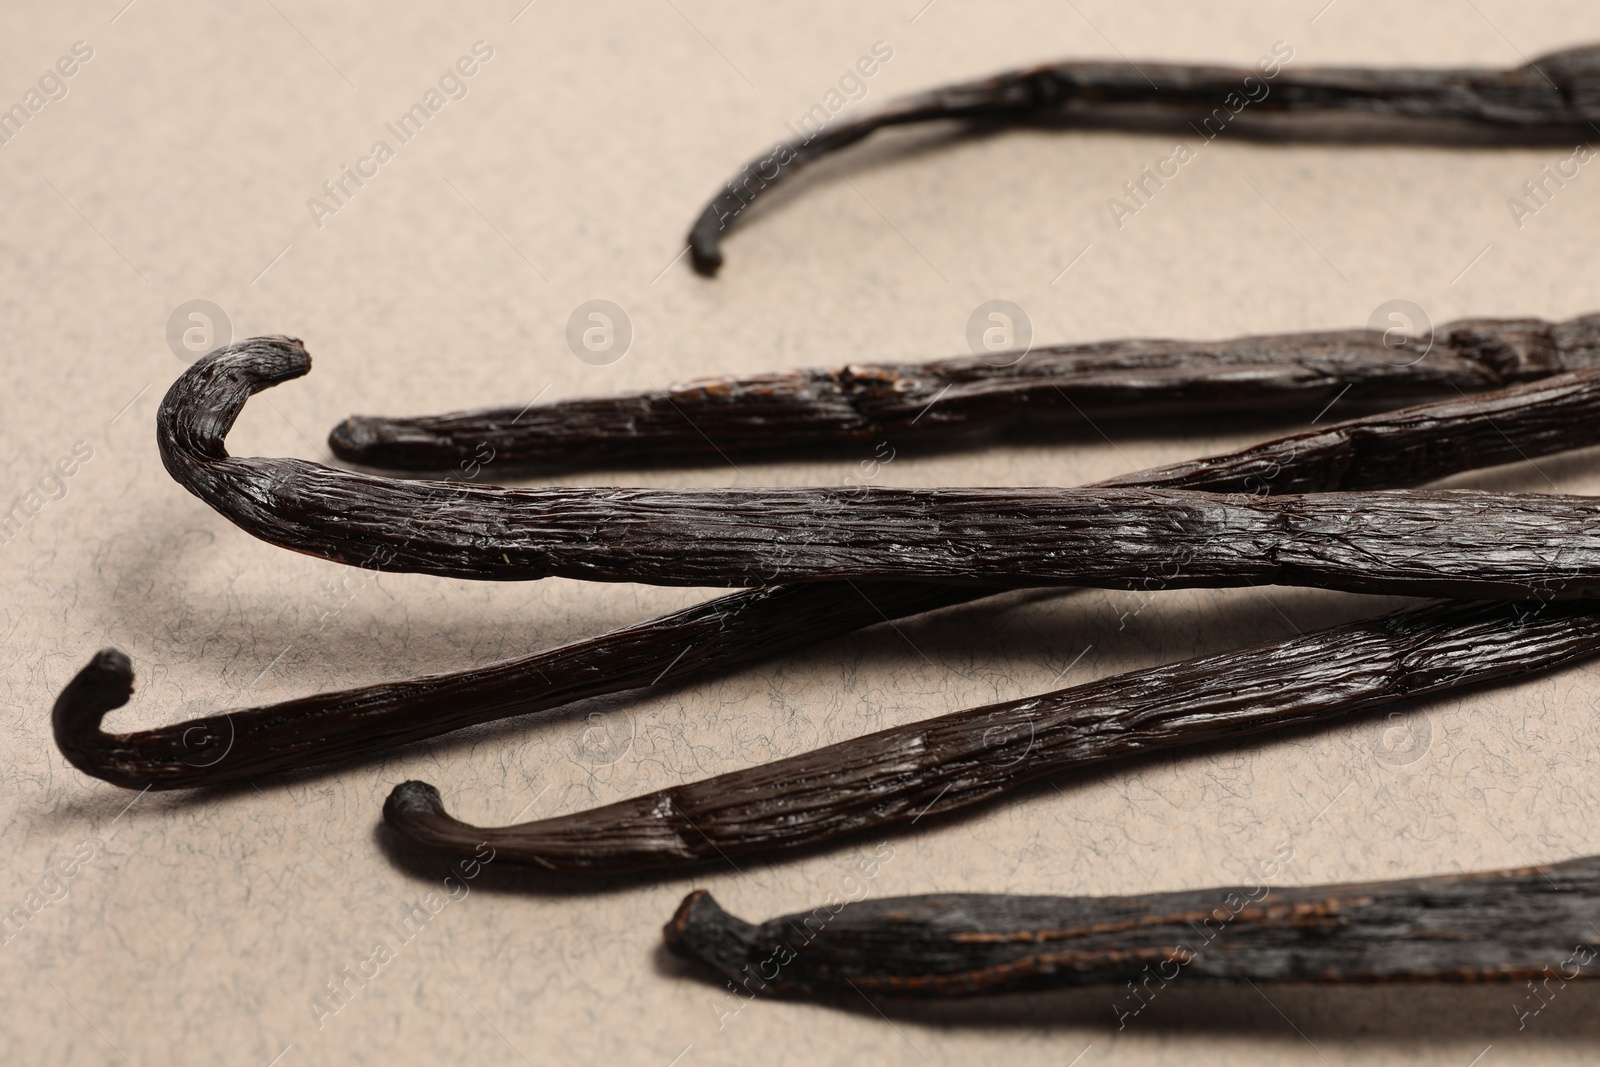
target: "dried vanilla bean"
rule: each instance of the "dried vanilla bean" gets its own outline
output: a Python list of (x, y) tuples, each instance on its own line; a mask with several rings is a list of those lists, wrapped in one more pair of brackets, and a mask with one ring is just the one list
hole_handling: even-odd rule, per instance
[(1188, 461), (1101, 481), (1095, 485), (1282, 494), (1364, 490), (1416, 486), (1463, 471), (1520, 461), (1599, 443), (1600, 419), (1600, 369), (1555, 376), (1493, 392), (1455, 398), (1352, 419), (1217, 456)]
[(940, 120), (960, 120), (989, 127), (1045, 125), (1140, 129), (1177, 127), (1209, 139), (1224, 131), (1285, 137), (1325, 137), (1325, 120), (1347, 123), (1349, 140), (1374, 137), (1436, 141), (1442, 137), (1495, 144), (1570, 144), (1588, 140), (1600, 115), (1600, 47), (1586, 46), (1539, 57), (1525, 66), (1509, 69), (1286, 68), (1284, 55), (1265, 57), (1257, 69), (1151, 63), (1067, 62), (1007, 72), (910, 96), (857, 118), (829, 124), (806, 139), (790, 141), (747, 163), (706, 207), (687, 237), (694, 266), (702, 275), (713, 276), (722, 263), (721, 236), (760, 195), (816, 161), (888, 127)]
[(1346, 719), (1354, 713), (1408, 698), (1544, 671), (1600, 652), (1600, 607), (1564, 602), (1535, 605), (1452, 601), (1332, 627), (1271, 643), (1140, 670), (1038, 696), (965, 710), (881, 731), (764, 764), (564, 816), (504, 827), (473, 826), (449, 816), (435, 787), (416, 780), (394, 787), (384, 806), (385, 820), (407, 840), (427, 851), (462, 854), (487, 841), (501, 861), (535, 865), (554, 872), (613, 874), (729, 862), (733, 857), (821, 845), (868, 830), (878, 831), (999, 799), (1043, 776), (1126, 757), (1236, 739), (1270, 730)]
[(303, 769), (368, 755), (472, 725), (561, 706), (581, 699), (695, 677), (889, 620), (985, 596), (981, 588), (890, 582), (841, 589), (819, 583), (762, 588), (717, 598), (673, 614), (538, 653), (479, 668), (316, 695), (122, 735), (102, 731), (102, 717), (127, 703), (135, 681), (130, 660), (117, 649), (102, 650), (65, 686), (52, 711), (54, 738), (63, 755), (82, 772), (126, 788), (184, 789), (235, 781), (283, 770)]
[(311, 361), (298, 340), (265, 338), (230, 346), (196, 362), (173, 383), (158, 412), (158, 442), (164, 463), (176, 480), (242, 528), (265, 541), (338, 562), (483, 581), (551, 577), (683, 586), (745, 586), (820, 580), (896, 579), (1005, 588), (1051, 585), (1154, 588), (1278, 584), (1407, 595), (1487, 599), (1576, 598), (1600, 593), (1600, 499), (1570, 496), (1405, 490), (1247, 498), (1179, 489), (1088, 488), (764, 488), (748, 489), (512, 488), (378, 478), (288, 458), (233, 458), (223, 438), (250, 394), (306, 373)]
[(1445, 324), (1430, 339), (1401, 340), (1372, 330), (1308, 332), (1205, 342), (1137, 339), (1035, 348), (1031, 352), (917, 363), (866, 363), (690, 381), (662, 390), (407, 418), (354, 416), (337, 425), (327, 440), (335, 455), (348, 462), (395, 471), (448, 471), (492, 457), (495, 470), (571, 471), (635, 461), (725, 461), (851, 443), (937, 441), (1004, 428), (1224, 412), (1304, 410), (1307, 418), (1338, 396), (1342, 405), (1382, 404), (1485, 390), (1600, 365), (1600, 315), (1552, 323), (1537, 319), (1473, 319)]
[[(859, 1002), (860, 995), (931, 999), (1092, 985), (1131, 985), (1147, 991), (1178, 979), (1198, 983), (1435, 981), (1470, 982), (1557, 978), (1559, 982), (1600, 977), (1593, 920), (1600, 903), (1600, 856), (1537, 867), (1376, 882), (1278, 888), (1263, 884), (1127, 896), (1092, 897), (950, 894), (835, 902), (754, 926), (729, 914), (703, 889), (688, 895), (664, 930), (665, 943), (675, 954), (697, 961), (751, 995), (760, 993)], [(1119, 1019), (1143, 1002), (1129, 996), (1126, 1008), (1112, 1008)]]
[[(131, 663), (114, 648), (99, 653), (62, 692), (53, 715), (57, 746), (79, 770), (127, 788), (192, 788), (355, 758), (464, 727), (559, 706), (584, 698), (698, 676), (889, 620), (987, 595), (983, 589), (919, 583), (818, 583), (760, 588), (733, 594), (670, 615), (546, 651), (480, 668), (324, 694), (118, 735), (101, 730), (103, 715), (127, 703), (133, 684)], [(1177, 486), (1227, 492), (1311, 491), (1415, 484), (1467, 469), (1592, 444), (1600, 419), (1600, 370), (1549, 378), (1508, 390), (1356, 419), (1224, 455), (1123, 476), (1112, 483)]]

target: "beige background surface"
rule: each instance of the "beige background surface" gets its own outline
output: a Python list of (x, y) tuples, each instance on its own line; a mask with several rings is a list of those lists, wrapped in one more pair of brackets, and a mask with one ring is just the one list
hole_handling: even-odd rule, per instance
[[(229, 444), (235, 452), (329, 459), (324, 435), (345, 414), (418, 412), (660, 385), (687, 376), (833, 362), (961, 354), (970, 310), (996, 296), (1025, 306), (1041, 342), (1361, 326), (1384, 300), (1413, 299), (1438, 322), (1468, 314), (1564, 316), (1600, 308), (1591, 264), (1600, 222), (1600, 173), (1587, 169), (1519, 231), (1505, 201), (1567, 150), (1488, 151), (1211, 144), (1121, 230), (1105, 201), (1172, 146), (1170, 137), (1013, 132), (916, 153), (931, 131), (857, 149), (733, 236), (723, 278), (706, 283), (675, 258), (688, 223), (732, 167), (774, 141), (880, 39), (894, 49), (864, 102), (1022, 63), (1068, 56), (1252, 62), (1283, 39), (1294, 63), (1515, 64), (1542, 51), (1600, 39), (1593, 4), (1502, 0), (1160, 3), (907, 1), (764, 5), (663, 0), (592, 4), (490, 0), (450, 5), (76, 1), (8, 7), (0, 37), (0, 103), (10, 104), (79, 39), (94, 56), (0, 153), (0, 305), (6, 336), (0, 504), (21, 496), (81, 440), (94, 456), (0, 553), (0, 715), (4, 722), (0, 907), (21, 907), (74, 847), (93, 851), (68, 888), (0, 948), (0, 1059), (16, 1063), (857, 1063), (1560, 1063), (1593, 1061), (1600, 993), (1571, 986), (1518, 1031), (1524, 989), (1169, 989), (1118, 1033), (1109, 989), (896, 1015), (761, 1002), (719, 1022), (719, 990), (662, 956), (658, 927), (694, 885), (755, 920), (812, 905), (839, 887), (866, 846), (588, 895), (541, 895), (510, 872), (493, 872), (436, 917), (337, 1014), (318, 1019), (311, 998), (344, 967), (355, 967), (442, 875), (396, 865), (376, 828), (383, 796), (408, 776), (434, 781), (462, 817), (487, 822), (568, 812), (920, 717), (1043, 689), (1083, 651), (1069, 681), (1269, 638), (1391, 606), (1376, 599), (1277, 589), (1258, 592), (1030, 594), (870, 632), (704, 685), (609, 701), (411, 747), (375, 762), (214, 795), (132, 795), (76, 773), (50, 744), (47, 712), (58, 690), (99, 646), (132, 654), (140, 688), (114, 729), (504, 658), (644, 618), (704, 594), (556, 581), (495, 587), (399, 575), (355, 583), (349, 570), (254, 543), (165, 477), (152, 440), (154, 405), (183, 365), (164, 340), (169, 314), (192, 298), (224, 307), (234, 337), (281, 331), (304, 337), (317, 362), (311, 376), (253, 401)], [(1111, 893), (1237, 882), (1288, 845), (1285, 881), (1345, 880), (1512, 865), (1596, 852), (1595, 668), (1581, 667), (1382, 721), (1094, 774), (928, 833), (895, 836), (873, 894), (962, 890)], [(1125, 425), (1105, 439), (930, 457), (904, 450), (877, 480), (897, 484), (1071, 484), (1249, 441), (1249, 431), (1173, 442)], [(480, 39), (494, 55), (448, 107), (319, 229), (305, 205)], [(620, 363), (591, 367), (566, 350), (563, 326), (575, 305), (598, 296), (623, 305), (637, 334)], [(617, 475), (636, 484), (838, 483), (856, 462), (792, 463)], [(1588, 453), (1459, 480), (1470, 485), (1600, 492), (1600, 464)]]

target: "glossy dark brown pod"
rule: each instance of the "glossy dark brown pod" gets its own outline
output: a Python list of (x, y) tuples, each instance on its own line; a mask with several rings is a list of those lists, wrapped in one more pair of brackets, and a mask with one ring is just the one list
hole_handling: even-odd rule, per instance
[(189, 789), (340, 762), (481, 723), (556, 707), (589, 697), (681, 681), (900, 617), (984, 596), (982, 588), (869, 582), (843, 592), (820, 584), (762, 588), (719, 598), (669, 615), (545, 651), (479, 668), (315, 695), (270, 705), (240, 709), (129, 734), (108, 734), (100, 728), (104, 716), (130, 700), (134, 677), (130, 660), (116, 648), (100, 651), (61, 692), (51, 714), (56, 744), (68, 761), (85, 773), (128, 789)]
[[(1262, 884), (1129, 896), (1091, 897), (953, 894), (830, 902), (811, 910), (752, 925), (729, 914), (703, 889), (688, 895), (663, 931), (668, 948), (734, 983), (746, 997), (758, 994), (856, 1000), (862, 995), (932, 999), (1076, 986), (1133, 984), (1147, 995), (1170, 981), (1213, 983), (1271, 982), (1506, 981), (1550, 977), (1565, 981), (1600, 977), (1593, 920), (1600, 903), (1600, 856), (1539, 867), (1365, 883), (1280, 887)], [(1137, 1010), (1143, 1000), (1129, 994), (1116, 1015)]]
[(1560, 602), (1539, 606), (1497, 603), (1447, 602), (1303, 634), (1285, 640), (1128, 673), (1043, 695), (965, 710), (881, 731), (783, 759), (568, 815), (500, 828), (469, 825), (447, 814), (437, 789), (419, 780), (400, 784), (383, 806), (386, 821), (411, 843), (430, 852), (464, 855), (483, 841), (495, 847), (498, 860), (577, 874), (618, 874), (728, 862), (742, 855), (817, 846), (870, 830), (879, 831), (1004, 798), (1039, 777), (1126, 757), (1236, 739), (1270, 730), (1333, 721), (1395, 701), (1550, 669), (1600, 652), (1600, 607)]
[[(691, 678), (892, 619), (983, 596), (983, 589), (914, 583), (844, 583), (773, 586), (734, 594), (605, 635), (489, 666), (406, 681), (322, 694), (267, 706), (237, 709), (130, 734), (108, 734), (100, 728), (104, 715), (127, 703), (133, 680), (130, 661), (114, 649), (99, 653), (62, 694), (53, 715), (58, 747), (83, 772), (129, 788), (193, 788), (356, 758), (474, 724), (554, 707), (592, 696)], [(1417, 484), (1462, 470), (1594, 443), (1600, 422), (1600, 370), (1549, 378), (1508, 390), (1352, 420), (1224, 455), (1115, 478), (1114, 483), (1179, 486), (1222, 492), (1266, 493)]]
[(1451, 398), (1338, 422), (1224, 454), (1180, 462), (1095, 483), (1107, 487), (1161, 487), (1229, 493), (1274, 494), (1345, 492), (1421, 485), (1453, 474), (1600, 444), (1600, 368), (1548, 377), (1509, 388)]
[(1537, 319), (1465, 320), (1440, 326), (1431, 337), (1386, 347), (1383, 334), (1370, 330), (1312, 332), (1206, 341), (1134, 339), (1036, 348), (1028, 352), (917, 363), (867, 363), (695, 380), (653, 391), (402, 418), (354, 416), (337, 425), (327, 439), (335, 455), (348, 462), (391, 471), (453, 471), (491, 458), (495, 470), (571, 471), (635, 461), (727, 461), (857, 442), (869, 448), (886, 441), (893, 446), (1014, 427), (1223, 412), (1304, 410), (1307, 420), (1337, 396), (1344, 405), (1396, 403), (1477, 392), (1600, 365), (1600, 315), (1553, 323)]
[(1276, 137), (1325, 136), (1313, 119), (1358, 119), (1348, 137), (1433, 142), (1454, 132), (1467, 142), (1576, 144), (1592, 137), (1591, 123), (1600, 119), (1600, 48), (1586, 46), (1539, 57), (1527, 65), (1510, 69), (1299, 68), (1284, 66), (1281, 54), (1274, 75), (1264, 76), (1264, 69), (1156, 63), (1065, 62), (1011, 71), (910, 96), (853, 119), (829, 123), (808, 138), (782, 143), (744, 165), (705, 208), (687, 236), (694, 267), (702, 275), (712, 276), (722, 264), (721, 237), (753, 202), (813, 163), (888, 127), (942, 120), (960, 120), (990, 127), (1052, 125), (1139, 129), (1178, 127), (1208, 140), (1225, 130), (1249, 133), (1259, 118), (1268, 120), (1262, 131)]
[(1600, 500), (1571, 496), (1406, 490), (1249, 497), (1173, 488), (755, 488), (751, 489), (513, 488), (373, 477), (295, 459), (229, 457), (223, 438), (250, 394), (306, 373), (311, 360), (297, 340), (261, 337), (219, 350), (196, 362), (173, 383), (158, 410), (158, 445), (169, 474), (220, 513), (261, 540), (327, 559), (382, 570), (497, 581), (552, 577), (679, 586), (732, 587), (824, 580), (906, 580), (1003, 588), (1055, 585), (1156, 588), (1283, 584), (1375, 593), (1484, 599), (1579, 598), (1600, 593)]

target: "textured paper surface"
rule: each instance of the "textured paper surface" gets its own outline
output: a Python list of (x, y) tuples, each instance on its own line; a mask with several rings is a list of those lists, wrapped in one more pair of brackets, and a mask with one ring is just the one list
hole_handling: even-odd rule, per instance
[[(154, 405), (183, 365), (166, 340), (170, 316), (192, 299), (222, 307), (232, 337), (280, 331), (304, 338), (317, 362), (310, 376), (251, 401), (229, 443), (233, 452), (329, 460), (325, 433), (350, 412), (401, 414), (649, 387), (696, 375), (964, 353), (969, 313), (996, 297), (1025, 307), (1039, 342), (1360, 327), (1385, 300), (1411, 299), (1439, 323), (1462, 315), (1566, 316), (1599, 308), (1592, 265), (1600, 220), (1600, 173), (1587, 169), (1519, 221), (1507, 201), (1572, 151), (1209, 144), (1119, 228), (1107, 200), (1174, 148), (1171, 137), (1035, 132), (955, 140), (933, 130), (873, 140), (825, 167), (731, 236), (723, 277), (708, 283), (675, 256), (702, 204), (734, 167), (783, 136), (878, 41), (892, 50), (854, 106), (1015, 65), (1067, 56), (1251, 63), (1285, 41), (1297, 66), (1325, 63), (1504, 65), (1600, 37), (1600, 11), (1579, 2), (1010, 3), (578, 4), (500, 0), (429, 8), (368, 2), (10, 4), (0, 42), (0, 104), (19, 102), (81, 40), (93, 51), (0, 151), (0, 305), (7, 334), (0, 494), (40, 505), (1, 553), (2, 907), (26, 912), (0, 946), (0, 1059), (75, 1064), (722, 1063), (1565, 1063), (1591, 1060), (1600, 994), (1571, 985), (1518, 1029), (1526, 988), (1206, 989), (1175, 983), (1117, 1029), (1118, 989), (891, 1012), (729, 1001), (660, 950), (659, 925), (696, 885), (751, 920), (809, 907), (840, 888), (874, 844), (587, 894), (546, 894), (494, 867), (404, 939), (393, 932), (444, 876), (391, 856), (377, 822), (388, 789), (410, 776), (436, 782), (458, 815), (488, 824), (567, 812), (983, 701), (1084, 680), (1388, 609), (1398, 601), (1301, 591), (1021, 594), (864, 633), (728, 677), (472, 731), (348, 767), (206, 795), (134, 795), (83, 777), (50, 744), (47, 712), (60, 687), (103, 645), (127, 650), (139, 672), (136, 698), (107, 724), (121, 730), (339, 687), (491, 662), (652, 616), (707, 593), (557, 582), (497, 586), (359, 573), (253, 542), (167, 479), (152, 441)], [(1596, 852), (1595, 668), (1581, 666), (1487, 693), (1441, 699), (1388, 719), (1089, 774), (927, 833), (892, 835), (873, 895), (944, 890), (1117, 893), (1240, 882), (1289, 847), (1281, 882), (1349, 880), (1516, 865)], [(1174, 439), (1135, 424), (1055, 445), (927, 455), (904, 447), (875, 477), (882, 485), (1072, 484), (1249, 442), (1257, 432), (1224, 423), (1202, 438)], [(607, 481), (655, 485), (814, 484), (861, 476), (857, 459), (610, 474)], [(620, 362), (580, 362), (564, 340), (572, 309), (599, 297), (624, 307), (635, 336)], [(1592, 452), (1457, 479), (1475, 487), (1600, 492)], [(385, 131), (481, 41), (492, 54), (407, 144)], [(325, 211), (307, 206), (348, 165), (378, 172)], [(315, 999), (348, 968), (370, 974), (334, 1012)], [(383, 139), (393, 158), (363, 164)]]

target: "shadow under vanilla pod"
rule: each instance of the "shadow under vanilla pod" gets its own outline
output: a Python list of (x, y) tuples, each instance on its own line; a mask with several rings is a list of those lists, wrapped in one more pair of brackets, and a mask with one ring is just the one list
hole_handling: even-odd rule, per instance
[(1433, 981), (1504, 982), (1550, 976), (1558, 962), (1573, 965), (1565, 980), (1597, 978), (1594, 915), (1600, 903), (1600, 856), (1544, 866), (1379, 882), (1292, 887), (1241, 886), (1128, 896), (1076, 897), (952, 894), (862, 900), (842, 909), (819, 908), (753, 925), (728, 914), (705, 889), (689, 894), (662, 932), (669, 949), (748, 991), (782, 996), (859, 1001), (860, 995), (930, 999), (1148, 980), (1208, 983)]
[(1112, 340), (915, 363), (865, 363), (693, 380), (660, 390), (410, 417), (352, 416), (334, 428), (327, 441), (338, 459), (388, 471), (446, 471), (481, 459), (488, 448), (498, 470), (571, 471), (629, 462), (720, 462), (855, 443), (941, 441), (1003, 429), (1064, 428), (1085, 422), (1170, 415), (1284, 412), (1303, 406), (1307, 418), (1330, 402), (1384, 406), (1500, 387), (1600, 365), (1600, 315), (1555, 322), (1532, 319), (1471, 319), (1442, 325), (1428, 338), (1400, 338), (1373, 330), (1318, 331), (1207, 341), (1152, 339)]
[(1588, 140), (1600, 115), (1600, 47), (1590, 45), (1553, 53), (1512, 69), (1458, 68), (1286, 68), (1294, 51), (1281, 43), (1253, 68), (1150, 63), (1066, 62), (1022, 69), (916, 94), (803, 139), (783, 143), (746, 164), (705, 208), (687, 237), (694, 267), (701, 275), (714, 275), (723, 262), (721, 239), (753, 202), (813, 163), (888, 127), (954, 119), (986, 127), (1061, 125), (1086, 128), (1183, 129), (1210, 140), (1214, 126), (1249, 135), (1298, 138), (1509, 144), (1570, 144)]
[(307, 373), (311, 360), (300, 341), (276, 336), (231, 345), (197, 361), (172, 384), (158, 411), (157, 441), (164, 464), (175, 480), (245, 531), (269, 543), (337, 562), (383, 570), (492, 581), (521, 581), (551, 577), (692, 587), (739, 587), (809, 581), (903, 580), (995, 588), (1071, 585), (1111, 588), (1175, 588), (1278, 584), (1386, 594), (1484, 599), (1579, 598), (1600, 594), (1600, 498), (1446, 490), (1382, 490), (1247, 497), (1176, 488), (1091, 487), (956, 488), (838, 487), (690, 489), (602, 487), (506, 487), (383, 478), (290, 458), (232, 457), (223, 439), (251, 394)]
[(1293, 636), (1286, 640), (1140, 670), (1045, 694), (965, 710), (880, 731), (764, 764), (564, 816), (503, 827), (476, 827), (449, 816), (435, 787), (416, 780), (397, 785), (383, 806), (385, 819), (404, 839), (427, 851), (454, 856), (487, 841), (502, 861), (572, 874), (619, 874), (732, 862), (735, 857), (808, 848), (999, 800), (1046, 776), (1114, 760), (1332, 721), (1398, 701), (1543, 671), (1600, 653), (1600, 606), (1570, 602), (1518, 604), (1451, 601)]
[[(343, 761), (480, 723), (557, 707), (580, 699), (691, 679), (879, 623), (987, 596), (995, 590), (944, 584), (888, 581), (799, 583), (746, 590), (607, 634), (489, 666), (230, 711), (131, 734), (108, 734), (100, 728), (105, 715), (128, 702), (135, 681), (129, 658), (112, 648), (101, 652), (65, 687), (52, 712), (55, 740), (68, 761), (86, 773), (134, 790), (192, 788)], [(1114, 479), (1111, 484), (1179, 487), (1225, 493), (1266, 494), (1418, 484), (1466, 470), (1593, 444), (1600, 419), (1599, 369), (1551, 377), (1509, 389), (1350, 420), (1219, 456), (1183, 462)]]

